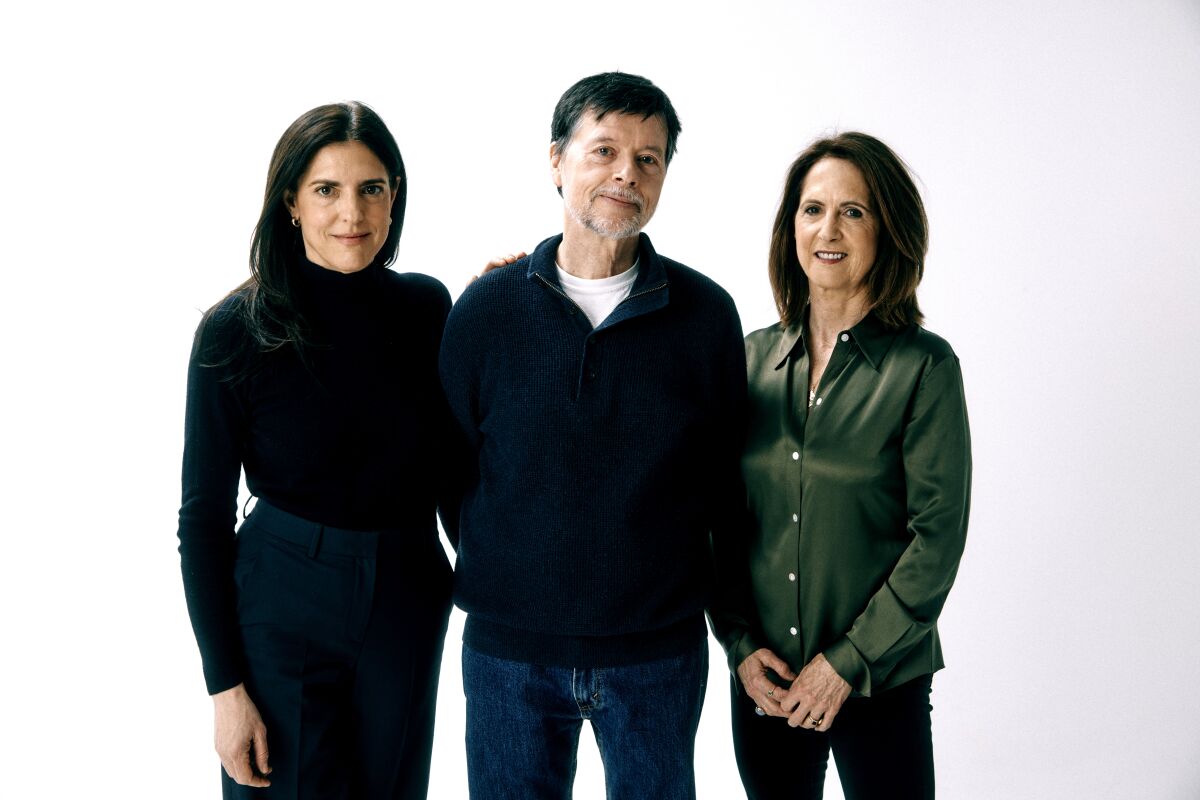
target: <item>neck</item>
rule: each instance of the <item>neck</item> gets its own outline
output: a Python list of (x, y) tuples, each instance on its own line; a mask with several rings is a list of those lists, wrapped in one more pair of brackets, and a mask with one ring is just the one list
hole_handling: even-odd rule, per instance
[(865, 289), (853, 294), (814, 292), (810, 295), (808, 326), (810, 336), (817, 341), (830, 341), (840, 332), (853, 327), (861, 321), (870, 310), (870, 305)]
[(564, 237), (558, 248), (556, 257), (558, 265), (567, 273), (583, 279), (594, 279), (611, 277), (627, 271), (636, 260), (639, 239), (637, 235), (621, 239), (606, 238), (572, 224), (574, 220), (568, 220), (564, 227)]

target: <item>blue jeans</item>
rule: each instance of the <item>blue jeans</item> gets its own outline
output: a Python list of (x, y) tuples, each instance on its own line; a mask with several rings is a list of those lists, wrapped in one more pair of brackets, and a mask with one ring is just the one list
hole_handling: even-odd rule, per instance
[(590, 720), (600, 753), (609, 800), (653, 798), (657, 800), (691, 800), (695, 798), (694, 746), (708, 675), (708, 643), (702, 639), (680, 656), (629, 666), (587, 669), (548, 667), (491, 657), (463, 645), (462, 656), (467, 712), (466, 731), (469, 787), (472, 800), (565, 800), (571, 797), (579, 737), (584, 719)]

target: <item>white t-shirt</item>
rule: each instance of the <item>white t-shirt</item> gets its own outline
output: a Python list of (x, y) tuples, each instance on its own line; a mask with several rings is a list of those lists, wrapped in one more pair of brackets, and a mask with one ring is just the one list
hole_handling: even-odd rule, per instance
[(639, 263), (635, 261), (631, 268), (620, 274), (605, 278), (590, 279), (580, 278), (568, 273), (556, 264), (558, 276), (563, 290), (584, 312), (595, 329), (629, 294), (638, 273)]

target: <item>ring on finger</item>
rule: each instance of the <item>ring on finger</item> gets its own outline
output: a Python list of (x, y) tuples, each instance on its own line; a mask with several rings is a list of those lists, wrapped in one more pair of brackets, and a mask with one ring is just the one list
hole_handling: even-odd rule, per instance
[(823, 722), (823, 716), (819, 717), (814, 717), (810, 713), (809, 718), (814, 728), (819, 727)]
[(775, 692), (775, 688), (773, 686), (766, 694), (768, 698), (773, 698), (774, 692)]

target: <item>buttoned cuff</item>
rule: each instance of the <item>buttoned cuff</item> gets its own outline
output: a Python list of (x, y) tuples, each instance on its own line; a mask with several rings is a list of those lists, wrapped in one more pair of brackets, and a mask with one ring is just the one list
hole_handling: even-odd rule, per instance
[(737, 678), (737, 669), (748, 656), (766, 645), (759, 643), (747, 628), (742, 633), (717, 637), (725, 650), (729, 669), (732, 674)]
[(737, 676), (737, 670), (743, 661), (763, 646), (758, 643), (748, 634), (741, 638), (736, 647), (729, 652), (729, 663), (731, 672)]
[(869, 697), (872, 689), (870, 670), (867, 663), (848, 637), (843, 636), (823, 651), (825, 658), (839, 675), (850, 684), (856, 694)]

